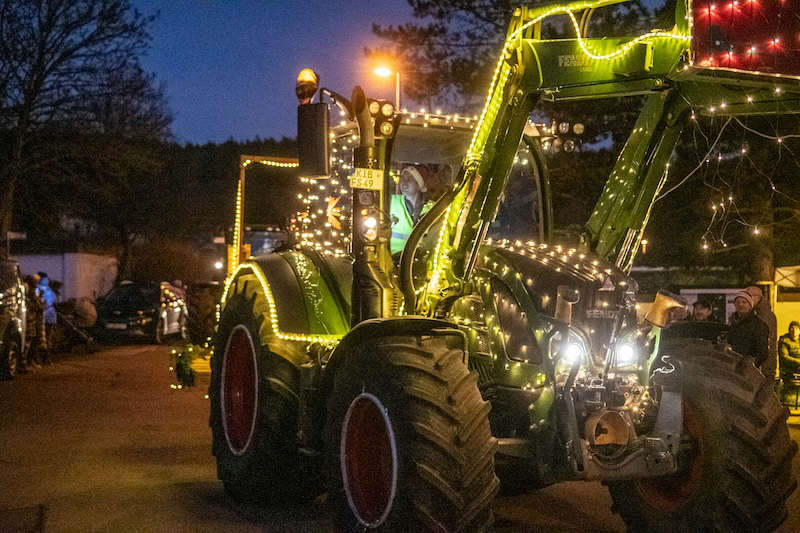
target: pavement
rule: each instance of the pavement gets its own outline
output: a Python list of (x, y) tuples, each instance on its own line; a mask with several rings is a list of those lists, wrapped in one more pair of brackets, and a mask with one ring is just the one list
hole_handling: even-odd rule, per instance
[[(324, 498), (309, 499), (290, 506), (243, 506), (227, 498), (216, 476), (208, 426), (207, 373), (202, 372), (203, 361), (195, 361), (199, 374), (196, 388), (173, 389), (174, 378), (170, 371), (170, 346), (110, 346), (95, 354), (61, 356), (55, 364), (0, 385), (0, 532), (21, 531), (225, 531), (320, 532), (331, 531)], [(496, 531), (624, 532), (624, 523), (609, 511), (611, 501), (606, 490), (598, 483), (562, 483), (528, 495), (499, 497), (495, 503)], [(779, 531), (800, 532), (800, 494), (797, 490), (789, 500), (790, 517)], [(792, 437), (800, 441), (800, 426), (791, 426)], [(795, 458), (794, 471), (800, 473), (800, 459)]]
[(313, 532), (329, 530), (321, 502), (302, 502), (293, 507), (242, 507), (227, 498), (216, 477), (215, 464), (210, 451), (211, 437), (208, 422), (207, 384), (184, 390), (171, 389), (174, 377), (169, 371), (169, 346), (116, 346), (90, 355), (65, 356), (35, 373), (18, 376), (14, 381), (0, 383), (0, 532), (17, 531), (234, 531)]

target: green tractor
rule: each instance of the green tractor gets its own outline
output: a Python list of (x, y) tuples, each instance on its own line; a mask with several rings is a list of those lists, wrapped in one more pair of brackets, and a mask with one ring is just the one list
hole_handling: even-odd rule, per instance
[[(632, 38), (584, 38), (592, 11), (615, 1), (597, 0), (515, 10), (483, 111), (472, 130), (447, 123), (417, 125), (389, 104), (370, 101), (357, 86), (351, 99), (317, 86), (316, 76), (306, 71), (297, 80), (300, 175), (323, 177), (330, 174), (329, 103), (311, 103), (318, 91), (329, 96), (358, 127), (358, 141), (352, 150), (351, 255), (340, 258), (303, 245), (237, 263), (224, 288), (212, 364), (210, 422), (219, 478), (234, 497), (264, 501), (285, 497), (307, 497), (322, 486), (328, 491), (336, 531), (481, 531), (492, 525), (492, 502), (501, 484), (515, 490), (531, 490), (565, 480), (599, 480), (609, 487), (614, 509), (633, 531), (768, 531), (786, 518), (786, 499), (795, 487), (790, 465), (798, 447), (789, 439), (785, 410), (751, 359), (735, 353), (710, 332), (697, 339), (666, 326), (669, 309), (683, 304), (669, 293), (660, 293), (643, 322), (636, 321), (636, 282), (627, 276), (683, 126), (697, 114), (745, 115), (800, 112), (800, 88), (796, 54), (757, 72), (720, 63), (704, 47), (701, 7), (678, 1), (675, 27)], [(549, 182), (539, 135), (529, 119), (538, 102), (645, 95), (644, 107), (577, 245), (553, 243)], [(414, 227), (399, 260), (391, 256), (390, 180), (404, 162), (424, 160), (443, 165), (455, 153), (464, 155), (453, 184)], [(575, 27), (576, 39), (542, 40), (541, 22), (553, 15), (566, 15)], [(502, 233), (507, 221), (530, 222), (529, 233)], [(536, 197), (529, 210), (519, 209), (519, 191)], [(514, 158), (527, 160), (526, 172), (514, 171)], [(516, 210), (503, 212), (505, 197)]]

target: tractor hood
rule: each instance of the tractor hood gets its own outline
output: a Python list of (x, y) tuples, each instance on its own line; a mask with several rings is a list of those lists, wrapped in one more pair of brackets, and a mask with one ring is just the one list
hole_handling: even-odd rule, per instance
[(638, 290), (636, 282), (614, 266), (603, 262), (590, 254), (578, 250), (542, 244), (506, 241), (490, 242), (482, 248), (478, 267), (501, 280), (516, 293), (524, 291), (529, 298), (537, 312), (557, 318), (558, 291), (566, 291), (576, 296), (578, 301), (572, 305), (571, 324), (596, 340), (595, 348), (599, 350), (610, 340), (615, 319), (623, 312), (626, 324), (636, 324), (635, 309), (625, 305), (625, 301), (631, 302), (631, 294)]

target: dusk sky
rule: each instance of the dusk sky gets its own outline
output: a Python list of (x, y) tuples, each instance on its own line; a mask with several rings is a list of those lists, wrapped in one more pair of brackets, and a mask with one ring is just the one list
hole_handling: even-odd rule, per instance
[(152, 47), (143, 61), (146, 68), (156, 74), (166, 85), (170, 106), (174, 114), (173, 133), (179, 142), (199, 143), (252, 139), (257, 135), (263, 138), (295, 137), (296, 131), (296, 100), (294, 89), (296, 75), (302, 67), (312, 67), (319, 73), (323, 85), (348, 96), (355, 84), (360, 84), (372, 95), (393, 100), (394, 80), (377, 78), (365, 59), (363, 47), (379, 43), (371, 31), (371, 23), (401, 23), (411, 19), (411, 10), (405, 0), (336, 1), (304, 0), (287, 1), (226, 0), (132, 0), (132, 4), (146, 14), (161, 13), (151, 28), (153, 38)]

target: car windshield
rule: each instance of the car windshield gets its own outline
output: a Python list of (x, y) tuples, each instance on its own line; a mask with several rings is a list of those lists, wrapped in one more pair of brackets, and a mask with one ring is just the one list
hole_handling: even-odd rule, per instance
[(110, 306), (145, 306), (157, 304), (160, 298), (160, 290), (158, 286), (148, 285), (123, 285), (112, 290), (105, 299), (105, 303)]
[(272, 252), (276, 248), (287, 241), (287, 237), (286, 232), (265, 230), (246, 230), (243, 235), (243, 242), (250, 245), (251, 249), (250, 251), (252, 255), (260, 255)]
[(15, 263), (3, 262), (0, 265), (0, 290), (4, 290), (15, 286), (17, 278), (17, 267)]

